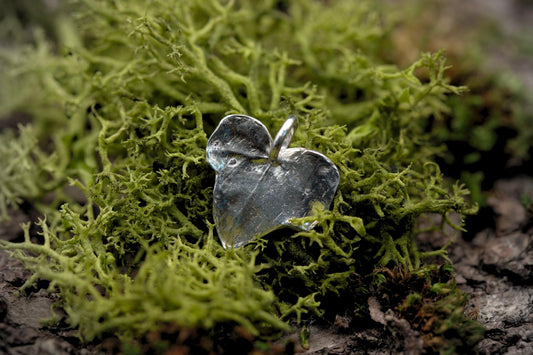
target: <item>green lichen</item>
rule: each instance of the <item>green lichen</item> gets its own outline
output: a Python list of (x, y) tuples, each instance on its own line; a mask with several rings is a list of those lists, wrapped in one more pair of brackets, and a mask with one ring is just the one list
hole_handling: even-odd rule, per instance
[[(446, 256), (446, 248), (422, 254), (414, 243), (419, 216), (440, 214), (442, 222), (426, 228), (440, 231), (448, 224), (460, 230), (447, 216), (453, 211), (462, 216), (475, 210), (462, 199), (468, 191), (460, 185), (447, 186), (433, 158), (438, 151), (425, 129), (428, 117), (446, 112), (445, 97), (464, 91), (449, 84), (444, 73), (447, 68), (442, 53), (424, 55), (402, 71), (380, 59), (382, 40), (388, 30), (372, 2), (248, 1), (81, 0), (72, 3), (78, 31), (54, 46), (38, 35), (32, 47), (2, 56), (4, 65), (11, 68), (18, 81), (30, 83), (31, 99), (12, 109), (32, 114), (34, 130), (49, 154), (32, 156), (35, 165), (46, 167), (46, 182), (37, 195), (49, 194), (54, 202), (40, 206), (47, 219), (40, 222), (41, 242), (32, 242), (27, 225), (24, 243), (0, 242), (0, 246), (24, 262), (34, 275), (22, 288), (40, 279), (49, 280), (71, 322), (87, 341), (109, 332), (128, 339), (168, 323), (209, 329), (220, 323), (239, 324), (254, 335), (289, 329), (286, 320), (325, 312), (335, 297), (347, 291), (350, 274), (370, 272), (377, 266), (394, 266), (417, 270), (425, 257)], [(294, 221), (318, 220), (318, 227), (309, 232), (278, 231), (237, 250), (224, 251), (212, 233), (212, 190), (215, 174), (204, 159), (207, 138), (223, 116), (230, 113), (249, 114), (261, 120), (273, 133), (291, 113), (301, 120), (292, 144), (324, 152), (339, 168), (341, 181), (330, 211), (316, 209), (313, 216)], [(81, 191), (83, 199), (68, 193), (68, 184)], [(428, 80), (421, 82), (415, 74), (425, 70)]]
[(460, 100), (453, 96), (447, 99), (453, 114), (443, 120), (435, 123), (436, 136), (450, 147), (443, 155), (443, 169), (451, 176), (460, 177), (472, 193), (472, 199), (481, 206), (485, 205), (488, 190), (493, 186), (495, 180), (500, 177), (510, 161), (514, 161), (525, 170), (531, 157), (533, 137), (533, 118), (527, 108), (529, 104), (526, 90), (515, 80), (511, 80), (500, 73), (483, 73), (480, 68), (473, 67), (469, 64), (462, 64), (453, 80), (465, 82), (471, 91)]
[(39, 174), (40, 170), (32, 158), (32, 153), (36, 150), (37, 140), (31, 127), (18, 126), (18, 135), (12, 130), (6, 130), (0, 133), (0, 161), (6, 162), (0, 171), (0, 221), (6, 221), (9, 217), (8, 211), (15, 209), (22, 203), (24, 198), (29, 198), (36, 197), (40, 190), (38, 184), (38, 180), (34, 177)]
[[(496, 180), (503, 177), (510, 166), (518, 173), (527, 173), (533, 152), (533, 118), (531, 107), (531, 90), (509, 65), (528, 61), (533, 43), (530, 36), (524, 35), (528, 31), (508, 31), (503, 22), (483, 11), (477, 13), (476, 25), (464, 20), (469, 14), (450, 19), (454, 24), (447, 23), (448, 18), (440, 15), (454, 7), (445, 2), (411, 1), (407, 7), (402, 3), (389, 3), (388, 11), (401, 14), (396, 17), (396, 26), (390, 38), (390, 47), (397, 49), (389, 57), (393, 63), (404, 63), (421, 50), (433, 50), (443, 47), (447, 48), (447, 57), (453, 68), (449, 74), (450, 83), (467, 86), (469, 91), (460, 96), (448, 96), (445, 102), (450, 111), (441, 116), (437, 116), (428, 123), (435, 134), (436, 139), (447, 146), (438, 160), (442, 170), (448, 177), (461, 179), (471, 192), (471, 199), (484, 208), (488, 192)], [(498, 49), (506, 48), (504, 57), (497, 53)], [(512, 50), (506, 47), (513, 42)]]

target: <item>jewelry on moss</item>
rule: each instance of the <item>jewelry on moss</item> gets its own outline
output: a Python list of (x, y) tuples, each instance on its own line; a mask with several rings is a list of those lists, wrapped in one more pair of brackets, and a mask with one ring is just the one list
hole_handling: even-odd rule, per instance
[(284, 123), (273, 141), (266, 127), (258, 120), (249, 116), (236, 114), (224, 117), (209, 139), (206, 150), (208, 161), (217, 173), (213, 194), (214, 198), (213, 213), (219, 237), (224, 248), (234, 248), (244, 245), (256, 237), (265, 235), (283, 226), (304, 230), (310, 230), (316, 225), (316, 221), (298, 225), (291, 223), (291, 219), (309, 216), (315, 203), (320, 203), (327, 209), (332, 201), (339, 182), (339, 173), (335, 165), (324, 155), (312, 150), (301, 148), (288, 148), (297, 127), (297, 119), (292, 114)]

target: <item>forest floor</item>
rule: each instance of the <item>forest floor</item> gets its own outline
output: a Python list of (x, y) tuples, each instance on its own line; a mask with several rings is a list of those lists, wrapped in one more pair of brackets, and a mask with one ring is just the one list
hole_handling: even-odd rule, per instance
[[(476, 352), (483, 354), (533, 354), (533, 209), (523, 201), (533, 201), (533, 180), (532, 167), (526, 168), (519, 175), (503, 178), (493, 177), (495, 183), (487, 194), (487, 203), (477, 218), (470, 219), (466, 227), (470, 232), (461, 234), (448, 250), (455, 269), (455, 278), (460, 289), (470, 295), (466, 313), (486, 327), (485, 338), (476, 346)], [(43, 282), (17, 297), (16, 292), (30, 275), (19, 261), (0, 251), (0, 353), (15, 354), (79, 354), (106, 353), (106, 344), (82, 344), (73, 330), (63, 321), (52, 327), (43, 324), (41, 320), (51, 316), (50, 309), (54, 297), (46, 292), (47, 284)], [(373, 322), (361, 330), (349, 333), (337, 325), (311, 325), (308, 354), (334, 354), (357, 353), (364, 349), (369, 353), (407, 352), (416, 354), (423, 352), (421, 335), (405, 321), (396, 317), (393, 311), (380, 308), (379, 304), (369, 304)], [(526, 1), (474, 0), (468, 2), (451, 0), (443, 16), (456, 16), (456, 21), (473, 22), (480, 18), (490, 18), (502, 28), (504, 34), (511, 37), (525, 31), (533, 32), (533, 5)], [(533, 92), (533, 66), (532, 55), (516, 55), (511, 43), (502, 42), (500, 46), (486, 49), (491, 53), (490, 65), (497, 70), (507, 70), (522, 79), (526, 90)], [(9, 222), (0, 224), (0, 239), (15, 241), (23, 239), (19, 223), (37, 220), (37, 215), (30, 205), (13, 213)], [(441, 236), (425, 234), (418, 238), (420, 248), (427, 250), (438, 248), (447, 242)], [(12, 124), (3, 120), (0, 127)]]

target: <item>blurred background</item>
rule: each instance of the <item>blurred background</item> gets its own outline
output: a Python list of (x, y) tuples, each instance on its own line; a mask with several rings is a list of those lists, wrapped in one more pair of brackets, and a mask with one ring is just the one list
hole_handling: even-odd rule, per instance
[[(479, 313), (479, 318), (494, 336), (483, 344), (487, 351), (501, 352), (521, 339), (533, 339), (531, 332), (531, 268), (533, 264), (530, 253), (533, 245), (533, 0), (378, 0), (375, 4), (388, 20), (386, 42), (380, 55), (383, 62), (406, 68), (424, 53), (444, 50), (450, 67), (447, 73), (450, 84), (469, 87), (462, 96), (449, 96), (446, 102), (449, 108), (442, 117), (431, 117), (425, 130), (434, 134), (435, 144), (442, 146), (438, 161), (443, 173), (451, 181), (460, 180), (471, 190), (471, 200), (479, 205), (479, 214), (466, 218), (466, 230), (449, 252), (456, 268), (457, 283), (472, 295), (472, 313)], [(0, 7), (0, 133), (31, 121), (31, 116), (19, 110), (30, 97), (32, 92), (6, 74), (11, 52), (24, 53), (25, 45), (42, 44), (41, 38), (47, 38), (57, 52), (77, 43), (76, 19), (70, 15), (71, 2), (59, 0), (2, 0)], [(505, 304), (496, 310), (497, 302), (506, 290), (517, 291), (502, 298), (516, 305), (523, 316), (517, 322)], [(523, 325), (524, 335), (517, 336), (513, 331), (502, 332), (500, 323)], [(428, 243), (430, 250), (443, 246), (432, 236), (420, 244)], [(510, 284), (500, 280), (487, 286), (495, 278), (512, 277)], [(425, 81), (424, 72), (419, 72), (420, 79)], [(12, 225), (21, 222), (15, 218)], [(278, 4), (283, 9), (284, 0)]]

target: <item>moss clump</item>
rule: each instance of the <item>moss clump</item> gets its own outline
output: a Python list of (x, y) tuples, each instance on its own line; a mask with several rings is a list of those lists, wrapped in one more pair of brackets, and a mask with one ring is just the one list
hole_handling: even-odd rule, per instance
[(479, 70), (463, 66), (463, 73), (457, 73), (453, 81), (467, 83), (470, 91), (461, 101), (454, 97), (447, 100), (454, 116), (445, 116), (444, 120), (434, 123), (438, 138), (449, 147), (440, 160), (440, 165), (448, 176), (461, 178), (472, 192), (472, 199), (480, 205), (485, 206), (487, 193), (497, 179), (505, 177), (509, 167), (513, 164), (515, 172), (526, 171), (532, 149), (533, 127), (531, 114), (524, 109), (528, 104), (516, 83), (507, 83), (497, 76), (488, 74), (482, 75)]
[[(467, 20), (472, 15), (468, 11), (456, 17), (450, 22), (450, 17), (441, 15), (454, 8), (445, 2), (413, 1), (406, 7), (401, 4), (392, 4), (390, 11), (397, 11), (401, 5), (402, 16), (398, 16), (395, 29), (389, 40), (395, 56), (389, 56), (394, 63), (404, 63), (410, 58), (414, 58), (421, 49), (430, 51), (445, 47), (449, 61), (454, 67), (448, 74), (451, 84), (468, 86), (468, 92), (461, 96), (449, 96), (445, 102), (451, 111), (429, 121), (437, 140), (448, 147), (437, 160), (442, 170), (448, 177), (461, 179), (472, 193), (472, 200), (484, 207), (487, 194), (497, 179), (528, 172), (533, 154), (533, 119), (529, 88), (504, 63), (508, 61), (518, 63), (527, 58), (533, 43), (530, 37), (524, 35), (527, 31), (515, 31), (508, 33), (502, 24), (481, 12), (474, 24)], [(495, 68), (494, 63), (502, 60), (496, 53), (497, 48), (506, 48), (505, 59)], [(505, 47), (512, 43), (512, 51)]]
[(36, 198), (40, 191), (38, 181), (35, 176), (39, 174), (40, 170), (31, 156), (37, 148), (37, 140), (33, 133), (33, 128), (21, 126), (16, 134), (12, 129), (7, 129), (0, 133), (0, 161), (6, 162), (0, 172), (0, 222), (4, 221), (9, 218), (9, 210), (16, 209), (23, 201), (23, 197)]
[[(420, 254), (413, 240), (417, 218), (426, 214), (441, 214), (443, 222), (428, 228), (441, 230), (450, 221), (447, 217), (451, 210), (463, 215), (474, 211), (462, 198), (467, 192), (461, 185), (447, 186), (433, 158), (440, 149), (432, 145), (432, 134), (425, 131), (427, 117), (447, 111), (444, 101), (447, 95), (461, 93), (463, 89), (449, 85), (444, 73), (447, 68), (442, 53), (423, 54), (419, 60), (402, 70), (379, 59), (387, 28), (372, 2), (250, 1), (81, 0), (73, 3), (77, 32), (54, 46), (37, 35), (34, 44), (17, 52), (7, 51), (2, 66), (9, 67), (19, 82), (33, 83), (20, 88), (33, 98), (16, 108), (32, 115), (35, 135), (48, 153), (31, 156), (37, 166), (46, 167), (46, 182), (35, 195), (20, 192), (20, 197), (38, 205), (47, 218), (40, 222), (42, 242), (32, 242), (27, 227), (25, 243), (0, 243), (35, 273), (24, 288), (41, 278), (50, 281), (50, 290), (57, 293), (70, 321), (87, 341), (110, 331), (125, 339), (156, 329), (160, 324), (172, 322), (185, 327), (213, 328), (217, 324), (238, 324), (254, 335), (289, 329), (285, 320), (295, 315), (298, 320), (308, 312), (319, 314), (336, 304), (331, 300), (348, 289), (347, 276), (357, 272), (371, 272), (375, 266), (395, 265), (417, 270), (425, 256), (446, 256), (446, 249)], [(238, 250), (224, 251), (213, 234), (211, 202), (214, 173), (205, 160), (206, 139), (223, 116), (230, 113), (249, 114), (261, 120), (272, 132), (292, 113), (301, 119), (293, 144), (323, 152), (338, 166), (342, 179), (330, 211), (316, 211), (317, 229), (298, 233), (280, 231)], [(82, 191), (83, 199), (68, 193), (68, 184)], [(414, 72), (425, 72), (428, 79), (422, 83)], [(42, 195), (51, 196), (52, 203), (39, 203)]]

